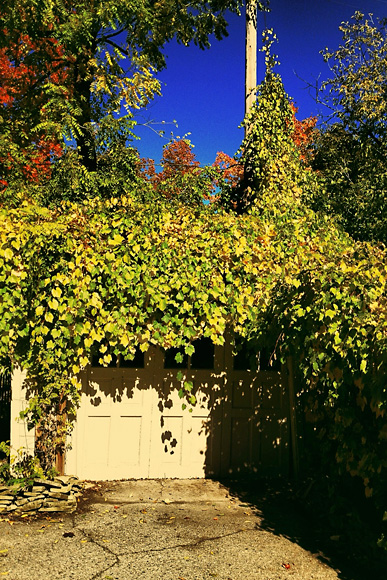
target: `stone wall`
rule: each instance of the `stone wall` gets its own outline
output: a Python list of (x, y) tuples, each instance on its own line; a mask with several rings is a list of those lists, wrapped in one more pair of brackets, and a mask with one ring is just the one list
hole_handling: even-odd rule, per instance
[(72, 512), (76, 510), (77, 502), (77, 498), (81, 493), (82, 485), (76, 476), (59, 476), (51, 480), (35, 479), (33, 485), (20, 488), (20, 486), (6, 486), (0, 485), (0, 514), (10, 514), (19, 515), (28, 513), (33, 514), (37, 512)]

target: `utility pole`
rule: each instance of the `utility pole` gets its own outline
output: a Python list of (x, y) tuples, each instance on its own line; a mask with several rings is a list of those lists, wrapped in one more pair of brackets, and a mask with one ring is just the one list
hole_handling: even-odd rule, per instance
[[(255, 101), (256, 96), (255, 91), (257, 83), (257, 8), (258, 0), (246, 0), (246, 37), (245, 68), (245, 116), (248, 114), (252, 105)], [(248, 127), (245, 127), (245, 138), (248, 131)]]
[[(257, 74), (257, 15), (258, 5), (261, 11), (263, 4), (260, 0), (246, 0), (246, 25), (245, 48), (245, 117), (244, 136), (247, 143), (250, 128), (246, 122), (246, 118), (256, 98)], [(251, 201), (251, 195), (254, 188), (254, 173), (252, 160), (250, 160), (244, 151), (244, 174), (242, 179), (237, 186), (233, 189), (234, 196), (234, 209), (240, 214), (245, 212)]]

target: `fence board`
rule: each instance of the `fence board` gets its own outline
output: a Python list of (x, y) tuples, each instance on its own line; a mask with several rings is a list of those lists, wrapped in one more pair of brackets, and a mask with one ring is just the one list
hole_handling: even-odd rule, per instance
[(0, 441), (5, 441), (10, 439), (10, 417), (11, 395), (11, 372), (7, 369), (0, 373)]

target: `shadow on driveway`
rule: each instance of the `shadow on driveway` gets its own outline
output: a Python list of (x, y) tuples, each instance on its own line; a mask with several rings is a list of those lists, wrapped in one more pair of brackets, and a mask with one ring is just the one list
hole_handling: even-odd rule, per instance
[[(312, 507), (304, 502), (300, 493), (295, 490), (289, 482), (274, 480), (250, 480), (240, 481), (223, 480), (221, 483), (230, 490), (230, 494), (237, 498), (256, 513), (261, 519), (260, 528), (278, 536), (284, 537), (312, 553), (321, 561), (338, 571), (339, 578), (343, 580), (363, 580), (370, 578), (374, 580), (384, 580), (387, 576), (387, 563), (385, 559), (376, 562), (368, 553), (366, 545), (358, 540), (357, 545), (327, 526), (325, 515), (321, 510), (326, 501)], [(347, 526), (352, 526), (349, 518)]]

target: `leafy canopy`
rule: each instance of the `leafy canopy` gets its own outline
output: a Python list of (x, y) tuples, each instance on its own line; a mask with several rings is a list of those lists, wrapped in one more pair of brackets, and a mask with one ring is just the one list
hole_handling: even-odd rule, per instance
[(322, 85), (319, 97), (329, 108), (331, 115), (325, 127), (316, 136), (316, 154), (312, 166), (325, 180), (325, 193), (314, 198), (312, 207), (323, 210), (336, 216), (348, 232), (357, 239), (387, 242), (387, 177), (385, 160), (387, 155), (386, 88), (387, 56), (387, 41), (385, 21), (374, 21), (371, 14), (368, 18), (356, 11), (351, 21), (341, 24), (342, 44), (334, 51), (326, 49), (323, 54), (330, 67), (333, 76)]
[[(226, 11), (240, 12), (241, 0), (211, 0), (207, 2), (192, 1), (183, 5), (175, 0), (110, 0), (4, 0), (0, 10), (0, 56), (20, 78), (22, 69), (30, 71), (16, 92), (10, 84), (3, 94), (0, 118), (0, 156), (3, 160), (3, 167), (7, 169), (6, 144), (10, 137), (13, 148), (23, 130), (23, 111), (28, 104), (28, 134), (23, 133), (28, 146), (36, 147), (37, 136), (43, 135), (48, 142), (59, 143), (65, 148), (68, 159), (59, 164), (58, 175), (54, 172), (50, 191), (41, 193), (41, 197), (56, 198), (66, 189), (65, 197), (78, 199), (102, 190), (109, 195), (121, 183), (102, 184), (112, 157), (111, 174), (122, 164), (125, 170), (134, 167), (133, 155), (127, 156), (122, 147), (133, 137), (133, 111), (147, 105), (160, 91), (160, 84), (154, 74), (165, 66), (164, 46), (174, 38), (185, 46), (192, 42), (202, 48), (210, 47), (210, 34), (219, 40), (227, 34)], [(24, 145), (14, 155), (21, 167), (25, 150)], [(0, 175), (1, 180), (8, 182), (10, 170), (6, 175)], [(20, 182), (15, 189), (15, 197), (19, 196)], [(8, 128), (10, 121), (13, 128), (11, 133)], [(104, 175), (96, 175), (97, 170)]]

